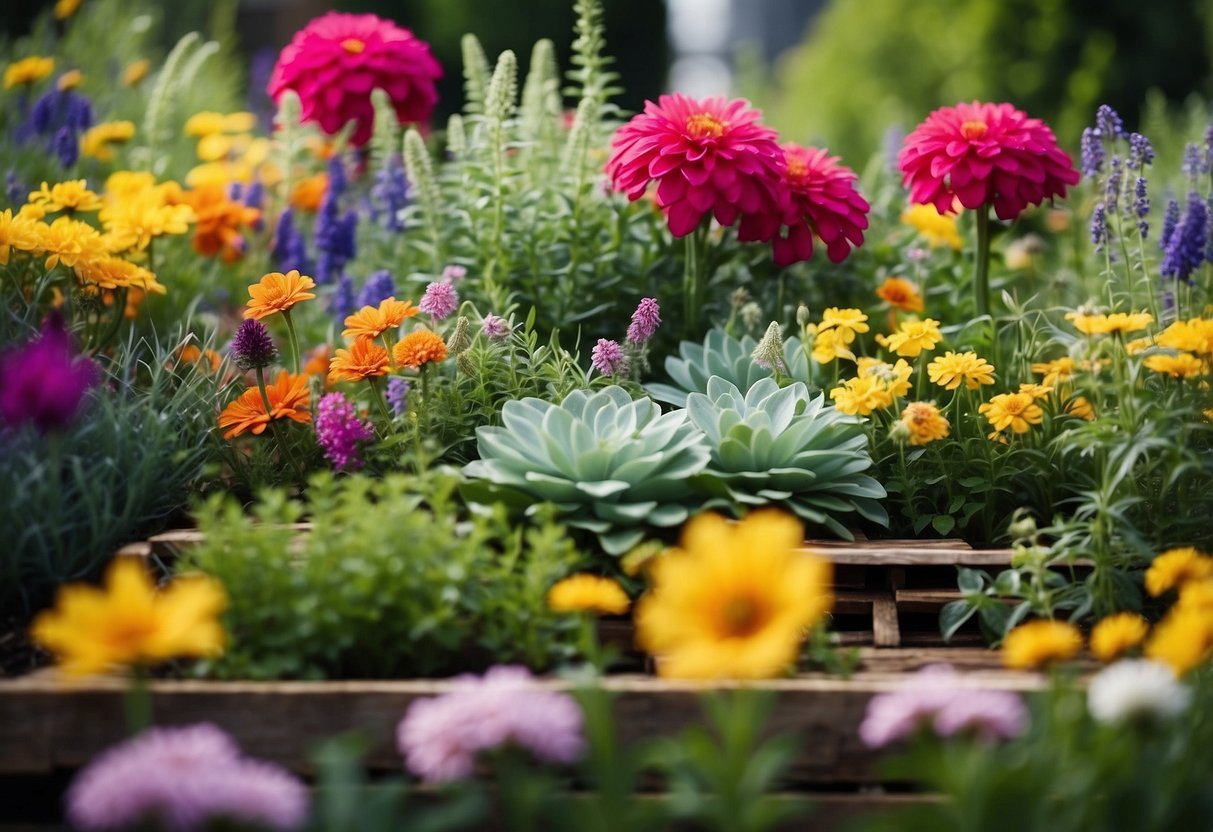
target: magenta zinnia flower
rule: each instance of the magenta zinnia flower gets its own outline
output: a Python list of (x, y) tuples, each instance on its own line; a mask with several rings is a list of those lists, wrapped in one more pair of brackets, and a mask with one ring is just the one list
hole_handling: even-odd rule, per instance
[(758, 124), (761, 114), (742, 99), (728, 101), (720, 97), (698, 100), (679, 94), (660, 96), (658, 103), (646, 102), (645, 110), (617, 131), (612, 143), (613, 151), (605, 169), (615, 190), (624, 192), (632, 202), (643, 196), (650, 182), (657, 182), (656, 201), (666, 215), (673, 236), (681, 238), (696, 228), (707, 214), (712, 214), (721, 225), (732, 225), (739, 214), (771, 212), (779, 202), (778, 193), (784, 162), (775, 131)]
[(912, 202), (933, 204), (942, 213), (955, 213), (954, 200), (969, 210), (992, 204), (999, 219), (1012, 220), (1029, 205), (1038, 205), (1046, 199), (1065, 195), (1066, 186), (1076, 185), (1081, 177), (1068, 154), (1060, 149), (1050, 127), (1008, 104), (975, 103), (937, 109), (907, 137), (898, 161)]
[(826, 246), (829, 259), (836, 264), (846, 258), (853, 247), (863, 245), (863, 230), (868, 227), (867, 214), (871, 207), (855, 188), (856, 174), (824, 149), (808, 148), (789, 143), (782, 146), (786, 161), (783, 199), (778, 211), (762, 214), (749, 214), (742, 218), (738, 236), (741, 241), (772, 240), (774, 262), (781, 267), (811, 258), (813, 250), (813, 237), (817, 236)]
[(195, 832), (220, 821), (274, 830), (301, 829), (307, 816), (308, 796), (303, 784), (282, 768), (243, 756), (231, 737), (210, 723), (178, 727), (153, 728), (103, 752), (78, 774), (67, 794), (67, 814), (73, 828), (98, 832), (150, 827), (171, 832)]
[(295, 90), (302, 102), (302, 120), (318, 122), (324, 131), (334, 135), (350, 120), (358, 121), (352, 141), (357, 147), (367, 143), (372, 133), (373, 119), (372, 90), (380, 87), (390, 96), (400, 122), (426, 122), (437, 101), (436, 82), (443, 70), (431, 54), (429, 46), (408, 30), (372, 14), (355, 15), (332, 12), (310, 21), (279, 54), (268, 85), (268, 93), (276, 103), (287, 89)]
[(69, 426), (79, 410), (85, 396), (98, 379), (99, 371), (97, 364), (88, 358), (78, 357), (72, 350), (71, 337), (64, 327), (62, 316), (54, 311), (44, 322), (40, 337), (25, 345), (0, 353), (0, 423), (7, 423), (15, 427), (29, 422), (42, 434)]

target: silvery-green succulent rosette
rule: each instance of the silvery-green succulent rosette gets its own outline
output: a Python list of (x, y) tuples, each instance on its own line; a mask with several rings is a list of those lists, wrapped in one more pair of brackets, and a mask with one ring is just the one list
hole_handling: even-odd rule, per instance
[[(645, 389), (657, 400), (685, 408), (688, 393), (706, 393), (708, 380), (715, 376), (732, 383), (741, 391), (746, 392), (760, 379), (773, 377), (773, 370), (756, 363), (752, 355), (759, 343), (748, 335), (738, 339), (719, 329), (711, 329), (701, 343), (683, 341), (678, 348), (678, 356), (668, 356), (663, 366), (674, 384), (655, 383), (646, 385)], [(798, 381), (807, 381), (809, 377), (808, 357), (799, 338), (792, 337), (784, 341), (784, 366), (780, 371)]]
[(634, 400), (622, 387), (612, 386), (596, 392), (574, 391), (558, 405), (532, 397), (506, 403), (500, 427), (481, 427), (476, 430), (480, 459), (465, 466), (464, 473), (473, 479), (462, 492), (471, 503), (501, 502), (532, 511), (536, 503), (549, 502), (555, 505), (567, 525), (593, 532), (608, 555), (621, 555), (641, 542), (652, 527), (674, 527), (684, 522), (698, 501), (690, 480), (706, 468), (710, 456), (701, 431), (689, 422), (683, 410), (662, 414), (659, 406), (649, 398)]
[(772, 378), (760, 379), (745, 393), (721, 377), (709, 378), (706, 393), (690, 393), (686, 399), (690, 421), (706, 435), (712, 458), (707, 471), (697, 479), (698, 486), (712, 491), (712, 506), (725, 502), (735, 508), (775, 504), (788, 508), (812, 526), (824, 527), (844, 539), (853, 539), (847, 525), (855, 515), (886, 526), (889, 516), (879, 501), (886, 496), (885, 488), (865, 473), (873, 464), (868, 452), (868, 438), (859, 421), (825, 405), (823, 396), (810, 397), (806, 386), (798, 381), (782, 389)]

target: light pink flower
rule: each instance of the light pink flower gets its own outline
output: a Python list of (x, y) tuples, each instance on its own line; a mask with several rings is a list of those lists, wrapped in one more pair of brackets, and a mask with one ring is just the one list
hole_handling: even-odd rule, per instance
[(659, 304), (655, 298), (643, 298), (639, 303), (631, 318), (626, 337), (628, 341), (634, 344), (643, 344), (652, 338), (661, 323)]
[(937, 109), (907, 137), (898, 160), (912, 203), (933, 204), (940, 213), (954, 213), (956, 201), (969, 210), (992, 204), (999, 219), (1015, 219), (1029, 204), (1035, 205), (1055, 196), (1065, 196), (1066, 186), (1076, 185), (1081, 177), (1068, 154), (1060, 148), (1049, 126), (1006, 103), (996, 104), (975, 102)]
[(382, 88), (390, 97), (400, 123), (427, 121), (437, 101), (436, 82), (443, 74), (428, 45), (414, 36), (411, 31), (371, 14), (356, 15), (331, 12), (308, 23), (281, 52), (271, 74), (267, 92), (276, 103), (287, 89), (295, 90), (301, 100), (303, 121), (316, 121), (326, 133), (335, 134), (349, 121), (358, 121), (352, 140), (357, 147), (367, 143), (373, 127), (372, 90)]
[(611, 376), (625, 374), (628, 368), (627, 358), (618, 342), (607, 339), (599, 339), (591, 352), (591, 366), (604, 376)]
[(785, 162), (774, 131), (757, 123), (762, 114), (740, 99), (729, 101), (721, 97), (699, 100), (680, 94), (662, 95), (657, 103), (646, 101), (645, 110), (616, 132), (606, 171), (615, 190), (626, 193), (631, 202), (642, 198), (650, 183), (657, 184), (656, 201), (665, 213), (671, 233), (681, 238), (696, 228), (710, 214), (722, 225), (732, 225), (740, 214), (771, 212), (779, 203), (779, 188)]
[(418, 306), (420, 310), (430, 315), (435, 320), (442, 320), (450, 316), (458, 307), (459, 302), (458, 293), (450, 282), (431, 282), (427, 287)]

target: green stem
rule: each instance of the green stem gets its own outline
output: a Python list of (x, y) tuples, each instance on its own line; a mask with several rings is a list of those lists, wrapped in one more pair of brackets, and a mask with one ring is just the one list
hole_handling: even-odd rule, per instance
[(139, 663), (131, 667), (130, 684), (123, 698), (123, 709), (128, 732), (133, 736), (151, 727), (153, 723), (153, 713), (151, 693), (146, 668)]
[(303, 468), (295, 458), (273, 418), (273, 409), (269, 398), (264, 376), (264, 369), (259, 367), (255, 371), (258, 388), (268, 417), (270, 431), (281, 453), (295, 470), (299, 478), (301, 485), (306, 478)]
[(698, 324), (702, 311), (707, 262), (707, 244), (711, 221), (709, 216), (699, 226), (685, 237), (686, 254), (684, 264), (684, 337), (689, 340), (694, 340), (698, 334)]
[(974, 279), (974, 293), (976, 308), (976, 314), (979, 318), (990, 314), (988, 275), (989, 271), (991, 226), (988, 206), (983, 205), (976, 213), (977, 246)]
[(282, 312), (287, 327), (292, 359), (292, 369), (295, 374), (300, 374), (300, 352), (298, 340), (289, 309)]
[(374, 400), (381, 415), (385, 421), (385, 432), (390, 432), (393, 422), (393, 418), (387, 407), (386, 400), (380, 385), (380, 378), (376, 377), (369, 377), (367, 380), (370, 385), (372, 392), (372, 399)]

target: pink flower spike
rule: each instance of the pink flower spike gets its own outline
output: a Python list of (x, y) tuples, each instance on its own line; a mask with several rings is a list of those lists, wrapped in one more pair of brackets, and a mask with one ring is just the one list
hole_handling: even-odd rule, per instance
[(661, 322), (659, 304), (655, 298), (643, 298), (633, 313), (627, 333), (627, 340), (634, 344), (642, 344), (651, 339), (656, 332)]
[(428, 285), (418, 306), (420, 310), (430, 315), (436, 321), (440, 321), (450, 316), (458, 308), (459, 300), (458, 294), (452, 284), (448, 282), (433, 282)]
[(604, 376), (613, 376), (627, 373), (628, 363), (621, 347), (616, 341), (605, 339), (599, 339), (591, 352), (591, 366)]

